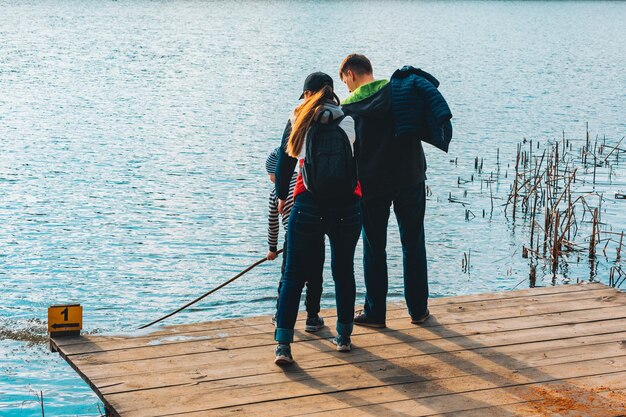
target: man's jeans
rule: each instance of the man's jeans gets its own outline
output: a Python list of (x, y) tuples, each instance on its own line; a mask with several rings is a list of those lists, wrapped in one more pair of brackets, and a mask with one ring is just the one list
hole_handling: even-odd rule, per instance
[(387, 230), (391, 204), (393, 204), (399, 228), (403, 254), (404, 278), (404, 291), (410, 316), (416, 318), (426, 313), (427, 308), (428, 292), (427, 267), (424, 228), (425, 198), (425, 182), (418, 184), (381, 197), (361, 201), (363, 220), (364, 274), (366, 289), (364, 312), (372, 321), (384, 322), (386, 318), (386, 298), (388, 290), (388, 276), (386, 254)]
[(281, 343), (291, 343), (293, 339), (294, 329), (304, 283), (315, 279), (322, 274), (324, 258), (324, 235), (328, 235), (331, 249), (331, 266), (335, 288), (337, 312), (338, 317), (336, 329), (338, 334), (343, 337), (349, 337), (352, 332), (356, 289), (354, 274), (354, 253), (362, 226), (359, 203), (356, 196), (352, 202), (335, 207), (319, 206), (307, 191), (297, 197), (289, 219), (285, 271), (281, 288), (277, 316), (277, 327), (275, 333), (275, 340)]
[[(320, 310), (320, 302), (323, 289), (323, 276), (321, 272), (320, 275), (314, 279), (306, 281), (305, 304), (308, 317), (318, 317)], [(287, 242), (287, 235), (284, 240), (281, 270), (281, 276), (278, 287), (278, 298), (280, 295), (286, 263), (287, 255), (286, 256)], [(325, 253), (323, 243), (321, 250), (322, 263), (323, 265)], [(278, 311), (279, 298), (276, 299), (276, 308)]]

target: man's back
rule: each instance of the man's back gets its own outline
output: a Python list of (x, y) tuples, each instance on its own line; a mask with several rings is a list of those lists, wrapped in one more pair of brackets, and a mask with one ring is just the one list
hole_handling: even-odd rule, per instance
[(394, 190), (417, 184), (425, 180), (426, 165), (422, 146), (419, 140), (395, 137), (391, 90), (390, 84), (384, 80), (380, 80), (361, 87), (345, 100), (342, 107), (345, 113), (354, 117), (358, 143), (357, 152), (359, 176), (363, 192), (363, 199), (374, 198)]

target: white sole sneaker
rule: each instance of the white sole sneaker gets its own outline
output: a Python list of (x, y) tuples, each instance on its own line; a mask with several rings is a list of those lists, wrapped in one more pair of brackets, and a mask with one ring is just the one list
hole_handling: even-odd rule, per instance
[(336, 345), (337, 351), (342, 352), (350, 352), (351, 350), (351, 345), (349, 344), (345, 345)]
[(351, 350), (351, 343), (343, 344), (339, 344), (336, 339), (337, 338), (333, 338), (332, 341), (333, 344), (336, 345), (336, 350), (340, 352), (350, 352)]
[(275, 350), (275, 358), (274, 362), (278, 365), (284, 365), (291, 364), (294, 362), (293, 358), (291, 354), (291, 349), (288, 347), (283, 347), (279, 344)]
[(288, 356), (282, 356), (282, 355), (276, 357), (274, 363), (278, 365), (286, 365), (294, 363), (294, 360)]

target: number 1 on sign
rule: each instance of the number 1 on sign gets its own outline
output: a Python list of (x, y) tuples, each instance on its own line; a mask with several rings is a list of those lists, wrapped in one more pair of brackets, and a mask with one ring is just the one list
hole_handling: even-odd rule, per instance
[(48, 307), (48, 332), (53, 336), (58, 336), (60, 332), (68, 336), (68, 333), (79, 334), (82, 327), (82, 307), (78, 304), (67, 304), (65, 305), (56, 305)]

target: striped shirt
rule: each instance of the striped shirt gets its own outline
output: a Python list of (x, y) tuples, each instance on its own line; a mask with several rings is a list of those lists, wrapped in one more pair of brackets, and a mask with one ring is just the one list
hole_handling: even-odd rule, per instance
[[(269, 250), (273, 252), (277, 252), (279, 228), (278, 197), (277, 199), (275, 188), (271, 189), (269, 200), (268, 231), (268, 242)], [(294, 172), (290, 181), (289, 188), (289, 194), (284, 207), (284, 211), (282, 217), (282, 221), (285, 232), (287, 231), (288, 221), (291, 210), (294, 203), (293, 198), (293, 194), (298, 176), (297, 172)]]

